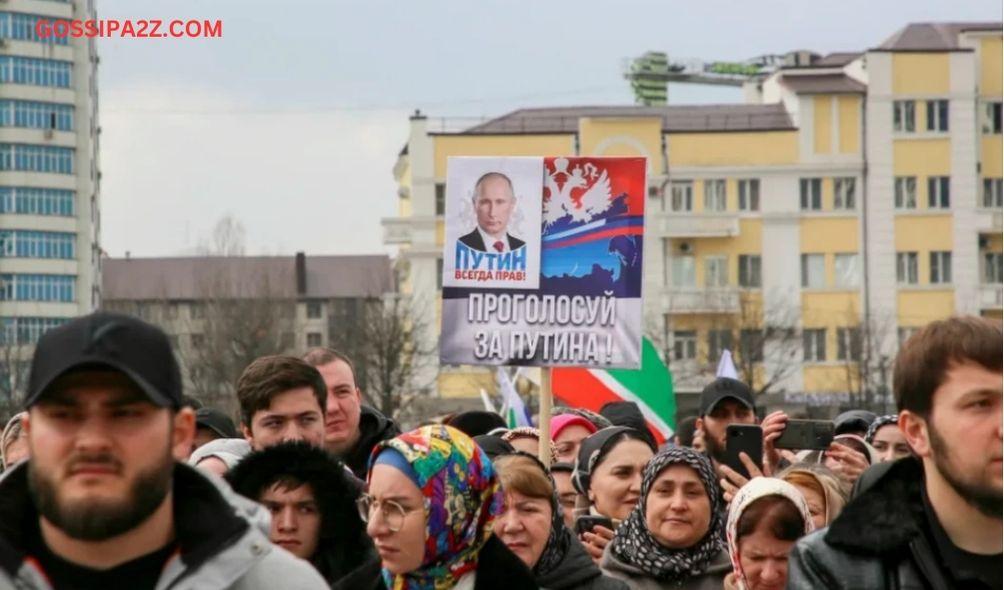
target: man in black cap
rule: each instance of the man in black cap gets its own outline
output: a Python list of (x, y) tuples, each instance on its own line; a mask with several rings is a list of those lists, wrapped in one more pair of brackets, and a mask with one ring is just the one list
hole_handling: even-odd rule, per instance
[(867, 434), (869, 428), (871, 424), (878, 417), (875, 413), (864, 410), (850, 410), (840, 414), (834, 419), (835, 435), (846, 434), (853, 434), (864, 438)]
[(32, 458), (6, 473), (0, 482), (0, 588), (257, 588), (325, 588), (323, 580), (310, 566), (273, 547), (256, 525), (265, 510), (175, 460), (189, 451), (195, 429), (193, 409), (182, 407), (181, 376), (167, 336), (157, 328), (129, 316), (100, 312), (76, 319), (43, 335), (37, 343), (29, 378), (24, 423)]
[(752, 391), (748, 385), (735, 379), (724, 377), (719, 377), (705, 387), (701, 393), (700, 404), (700, 415), (696, 422), (696, 430), (702, 438), (708, 455), (714, 462), (716, 466), (725, 460), (726, 432), (727, 426), (731, 424), (756, 424), (755, 405)]
[(229, 439), (239, 438), (240, 436), (233, 421), (224, 413), (214, 408), (204, 407), (196, 410), (195, 416), (196, 424), (196, 431), (192, 447), (192, 451), (211, 441), (222, 438)]

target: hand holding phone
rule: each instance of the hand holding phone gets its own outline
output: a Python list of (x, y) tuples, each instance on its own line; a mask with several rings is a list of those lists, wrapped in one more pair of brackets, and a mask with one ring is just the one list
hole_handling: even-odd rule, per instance
[(786, 426), (780, 436), (774, 442), (774, 447), (781, 449), (804, 450), (825, 450), (829, 448), (834, 436), (834, 425), (831, 421), (823, 420), (795, 420), (789, 419)]
[(763, 466), (763, 431), (759, 425), (743, 424), (729, 424), (726, 429), (726, 455), (724, 464), (748, 479), (752, 477), (740, 457), (740, 453), (745, 453), (756, 466)]
[(585, 515), (578, 517), (575, 521), (575, 532), (577, 536), (581, 536), (584, 532), (591, 532), (595, 526), (602, 526), (612, 530), (614, 529), (613, 521), (609, 517), (593, 515)]

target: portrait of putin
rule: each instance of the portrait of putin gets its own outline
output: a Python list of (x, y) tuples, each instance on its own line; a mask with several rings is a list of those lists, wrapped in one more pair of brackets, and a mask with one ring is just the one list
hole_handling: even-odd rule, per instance
[(498, 172), (490, 172), (481, 176), (475, 184), (472, 200), (473, 207), (477, 217), (477, 227), (467, 234), (459, 238), (459, 241), (474, 250), (499, 253), (515, 250), (523, 246), (525, 242), (508, 233), (508, 225), (516, 204), (512, 181), (505, 175)]

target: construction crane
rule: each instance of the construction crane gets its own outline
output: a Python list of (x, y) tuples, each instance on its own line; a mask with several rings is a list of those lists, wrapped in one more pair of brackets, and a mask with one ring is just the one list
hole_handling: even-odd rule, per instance
[(630, 82), (637, 105), (654, 106), (667, 104), (667, 86), (669, 82), (732, 86), (738, 87), (751, 80), (765, 77), (781, 67), (810, 65), (817, 54), (805, 51), (798, 51), (777, 55), (765, 55), (739, 62), (714, 61), (710, 62), (698, 59), (670, 60), (665, 52), (649, 51), (641, 56), (627, 61), (624, 68), (624, 77)]

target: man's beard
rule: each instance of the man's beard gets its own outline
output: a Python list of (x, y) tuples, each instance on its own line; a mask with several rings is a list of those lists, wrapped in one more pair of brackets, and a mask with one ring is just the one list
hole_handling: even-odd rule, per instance
[[(172, 480), (174, 459), (168, 447), (168, 452), (158, 464), (137, 474), (128, 491), (127, 497), (119, 500), (103, 499), (78, 500), (67, 504), (61, 504), (59, 498), (59, 486), (49, 475), (40, 472), (34, 460), (29, 461), (28, 470), (29, 491), (39, 514), (70, 537), (82, 541), (103, 541), (120, 535), (134, 528), (144, 521), (161, 505), (170, 489)], [(108, 455), (88, 457), (90, 461), (112, 463), (116, 460)]]
[(955, 492), (969, 504), (986, 516), (1000, 520), (1004, 515), (1004, 497), (1001, 490), (993, 487), (989, 482), (980, 481), (979, 475), (974, 477), (960, 471), (955, 466), (947, 442), (942, 438), (929, 419), (928, 427), (934, 463), (938, 471)]
[(720, 464), (726, 462), (726, 449), (722, 444), (721, 446), (716, 438), (705, 433), (704, 442), (707, 455), (715, 461), (715, 462)]

